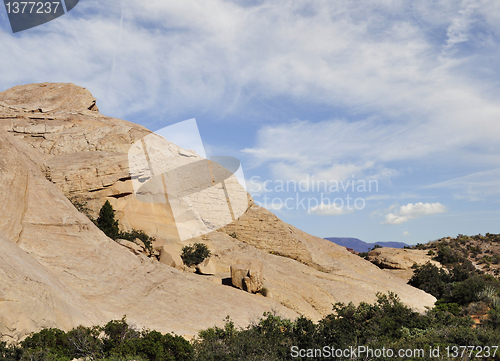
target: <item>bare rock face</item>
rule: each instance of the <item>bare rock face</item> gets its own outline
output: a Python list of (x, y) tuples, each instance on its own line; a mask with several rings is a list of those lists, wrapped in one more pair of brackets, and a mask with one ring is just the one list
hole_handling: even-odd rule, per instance
[[(374, 302), (376, 292), (396, 292), (406, 304), (420, 311), (434, 304), (436, 298), (406, 284), (404, 280), (391, 276), (371, 263), (330, 242), (307, 234), (283, 222), (270, 212), (251, 203), (243, 216), (223, 229), (194, 239), (206, 243), (216, 259), (217, 277), (205, 277), (176, 269), (180, 259), (175, 256), (186, 242), (177, 242), (178, 236), (172, 210), (164, 204), (142, 202), (134, 196), (127, 155), (132, 145), (151, 132), (141, 126), (100, 114), (89, 91), (74, 85), (46, 83), (17, 87), (0, 94), (0, 248), (0, 332), (4, 338), (16, 340), (43, 327), (58, 327), (67, 330), (79, 324), (101, 324), (124, 315), (137, 326), (185, 335), (195, 335), (199, 330), (221, 325), (228, 314), (237, 326), (243, 327), (273, 308), (283, 317), (294, 318), (301, 314), (316, 321), (330, 313), (334, 302)], [(162, 251), (165, 264), (143, 255), (135, 246), (125, 247), (109, 239), (83, 214), (77, 211), (68, 199), (87, 208), (90, 215), (95, 217), (106, 200), (111, 201), (123, 230), (139, 229), (158, 239), (155, 249)], [(265, 265), (265, 281), (259, 267), (249, 266), (246, 274), (242, 271), (241, 286), (255, 292), (264, 283), (271, 296), (261, 297), (226, 285), (220, 279), (231, 277), (231, 267), (237, 259), (250, 259)], [(197, 159), (195, 155), (171, 143), (165, 150), (171, 162)], [(172, 247), (168, 261), (163, 245)], [(214, 268), (208, 260), (207, 268)], [(236, 233), (237, 239), (228, 235)]]
[(100, 321), (104, 317), (97, 309), (90, 307), (82, 296), (66, 285), (49, 271), (41, 264), (11, 241), (6, 240), (0, 236), (0, 331), (6, 341), (18, 341), (23, 336), (41, 327), (48, 328), (58, 327), (68, 329), (81, 325), (90, 326)]
[(333, 243), (305, 233), (290, 225), (285, 223), (268, 210), (257, 205), (252, 202), (250, 207), (244, 215), (234, 222), (226, 226), (222, 229), (225, 233), (236, 235), (239, 240), (251, 245), (266, 252), (293, 259), (322, 271), (331, 271), (336, 268), (335, 261), (329, 253), (334, 250), (339, 253), (340, 247)]
[(206, 259), (203, 262), (195, 267), (198, 273), (205, 275), (215, 275), (217, 272), (217, 263), (215, 258), (214, 257), (210, 257)]
[(433, 261), (431, 256), (427, 255), (427, 251), (422, 250), (398, 249), (394, 248), (385, 247), (372, 250), (368, 254), (367, 260), (368, 260), (381, 268), (390, 269), (409, 270), (414, 264), (421, 265), (429, 262), (439, 267), (440, 267), (439, 262)]
[(241, 289), (251, 293), (255, 293), (262, 290), (263, 284), (263, 262), (253, 259), (239, 259), (231, 265), (231, 278), (233, 286)]
[(160, 253), (160, 257), (159, 262), (174, 268), (181, 269), (184, 264), (182, 259), (179, 254), (173, 247), (168, 245), (165, 245), (161, 248)]
[(137, 255), (144, 253), (145, 251), (144, 247), (139, 245), (138, 243), (133, 242), (126, 240), (121, 239), (117, 239), (116, 242), (121, 245), (125, 247), (131, 251), (133, 253)]

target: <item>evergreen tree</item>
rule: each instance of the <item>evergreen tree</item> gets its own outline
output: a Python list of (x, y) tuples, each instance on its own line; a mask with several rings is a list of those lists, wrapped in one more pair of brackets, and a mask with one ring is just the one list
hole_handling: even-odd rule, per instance
[(97, 224), (98, 228), (102, 230), (110, 239), (116, 240), (119, 236), (119, 231), (118, 222), (115, 218), (115, 212), (108, 200), (101, 209), (97, 220)]

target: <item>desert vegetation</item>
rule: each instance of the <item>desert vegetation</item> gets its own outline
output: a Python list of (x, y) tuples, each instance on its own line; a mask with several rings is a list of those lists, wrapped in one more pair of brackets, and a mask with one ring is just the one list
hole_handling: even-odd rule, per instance
[(189, 267), (202, 263), (205, 259), (209, 257), (211, 253), (207, 246), (202, 243), (194, 243), (194, 245), (189, 245), (182, 248), (181, 252), (181, 257), (184, 263)]
[[(314, 357), (291, 357), (292, 345), (302, 349), (317, 349), (325, 346), (343, 349), (351, 347), (364, 346), (376, 349), (424, 349), (451, 346), (498, 346), (500, 342), (500, 313), (494, 304), (498, 304), (498, 292), (490, 286), (476, 296), (488, 303), (490, 310), (484, 322), (477, 324), (469, 317), (450, 305), (442, 303), (425, 314), (421, 314), (404, 305), (395, 294), (378, 294), (374, 304), (362, 303), (358, 305), (338, 303), (333, 306), (333, 311), (317, 323), (303, 317), (293, 320), (285, 319), (274, 313), (267, 313), (258, 321), (243, 329), (238, 329), (228, 317), (223, 327), (214, 327), (199, 332), (198, 336), (190, 342), (179, 336), (147, 330), (139, 330), (128, 324), (126, 318), (109, 322), (106, 326), (80, 327), (67, 332), (56, 329), (46, 329), (31, 335), (18, 345), (0, 344), (0, 361), (37, 360), (69, 361), (75, 358), (85, 358), (89, 360), (140, 360), (190, 360), (194, 361), (245, 360), (322, 360)], [(387, 360), (383, 357), (372, 358), (359, 357), (352, 360)], [(483, 360), (500, 360), (498, 354), (494, 357), (482, 357)], [(453, 360), (442, 356), (441, 360)]]
[(153, 256), (153, 243), (156, 239), (148, 235), (143, 231), (134, 229), (130, 231), (120, 231), (119, 226), (119, 221), (115, 219), (115, 211), (109, 201), (106, 201), (100, 210), (98, 218), (94, 219), (91, 215), (91, 213), (86, 204), (83, 202), (72, 200), (73, 205), (82, 213), (86, 215), (94, 224), (110, 238), (114, 240), (121, 239), (127, 240), (133, 242), (141, 241), (148, 254), (149, 257)]
[(460, 234), (456, 237), (448, 237), (440, 239), (424, 244), (418, 244), (415, 246), (407, 247), (416, 249), (427, 250), (429, 255), (434, 256), (435, 260), (446, 266), (464, 262), (465, 260), (469, 260), (473, 264), (475, 268), (481, 270), (483, 273), (495, 276), (500, 276), (500, 235), (487, 233), (484, 235), (478, 235), (468, 236)]

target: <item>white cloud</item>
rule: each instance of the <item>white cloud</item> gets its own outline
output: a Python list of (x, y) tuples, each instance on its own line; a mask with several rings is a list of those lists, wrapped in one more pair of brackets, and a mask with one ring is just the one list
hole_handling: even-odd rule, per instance
[(312, 207), (309, 209), (309, 213), (325, 216), (334, 216), (352, 213), (355, 209), (348, 209), (348, 208), (335, 203), (325, 204), (326, 203), (322, 203), (317, 206)]
[(457, 15), (452, 21), (450, 25), (447, 30), (447, 37), (446, 44), (444, 47), (444, 52), (445, 54), (456, 45), (460, 43), (467, 42), (469, 39), (469, 34), (470, 30), (473, 20), (473, 15), (475, 11), (479, 6), (478, 2), (474, 1), (466, 1), (468, 0), (462, 2), (463, 8), (459, 10)]
[(500, 176), (500, 168), (474, 173), (468, 175), (433, 184), (422, 187), (421, 189), (449, 189), (454, 191), (454, 199), (463, 199), (471, 201), (477, 201), (482, 200), (485, 198), (491, 198), (500, 194), (499, 182)]
[(402, 193), (400, 194), (377, 194), (368, 196), (364, 199), (367, 201), (378, 201), (392, 199), (402, 199), (421, 198), (423, 197), (415, 193)]
[[(438, 160), (450, 165), (450, 159), (460, 159), (472, 164), (500, 165), (500, 150), (498, 120), (500, 113), (497, 60), (500, 55), (500, 11), (495, 1), (455, 1), (362, 1), (355, 4), (351, 1), (260, 1), (248, 6), (222, 0), (148, 1), (130, 0), (88, 1), (80, 3), (71, 13), (47, 24), (14, 36), (2, 17), (0, 69), (9, 69), (1, 74), (0, 89), (29, 82), (68, 81), (88, 87), (97, 98), (99, 107), (107, 114), (124, 118), (157, 115), (158, 121), (182, 120), (200, 113), (213, 117), (251, 112), (255, 104), (274, 102), (281, 97), (311, 108), (319, 107), (344, 116), (321, 122), (305, 121), (274, 123), (262, 127), (257, 137), (257, 144), (245, 152), (257, 164), (268, 164), (273, 173), (300, 180), (307, 174), (326, 179), (368, 178), (390, 181), (402, 173), (390, 162)], [(442, 55), (443, 49), (457, 46), (464, 39), (477, 47), (470, 56)], [(479, 68), (486, 75), (475, 79)], [(480, 57), (482, 62), (480, 67), (475, 63)], [(267, 112), (263, 105), (259, 115)]]
[(408, 236), (411, 234), (407, 231), (404, 231), (402, 235), (404, 236)]
[(419, 218), (424, 216), (429, 215), (446, 212), (447, 210), (445, 206), (440, 203), (424, 203), (420, 202), (418, 203), (409, 203), (400, 207), (400, 208), (393, 212), (385, 215), (385, 221), (382, 222), (382, 224), (391, 224), (395, 225), (404, 223), (412, 219)]
[[(416, 118), (427, 111), (460, 108), (465, 101), (487, 109), (488, 102), (455, 76), (453, 58), (441, 62), (438, 57), (445, 43), (434, 44), (427, 31), (452, 29), (457, 19), (470, 17), (457, 13), (468, 6), (450, 2), (437, 8), (434, 1), (423, 1), (415, 5), (403, 0), (382, 2), (362, 1), (353, 6), (351, 1), (261, 1), (252, 6), (240, 6), (235, 2), (220, 0), (150, 1), (130, 0), (88, 1), (81, 3), (68, 15), (17, 36), (11, 36), (4, 15), (2, 39), (3, 55), (0, 67), (11, 70), (1, 78), (0, 87), (4, 88), (26, 82), (51, 80), (76, 82), (88, 87), (105, 105), (112, 114), (128, 115), (154, 108), (158, 114), (172, 115), (203, 110), (223, 114), (244, 109), (255, 98), (270, 99), (276, 96), (284, 96), (321, 105), (347, 107), (357, 114), (372, 111), (396, 117), (406, 123), (414, 111)], [(498, 33), (500, 14), (491, 1), (477, 8), (475, 13), (486, 18), (483, 23), (494, 37)], [(449, 30), (448, 40), (460, 32)], [(441, 104), (439, 94), (443, 94), (448, 104)], [(490, 52), (488, 56), (496, 60), (496, 55)]]

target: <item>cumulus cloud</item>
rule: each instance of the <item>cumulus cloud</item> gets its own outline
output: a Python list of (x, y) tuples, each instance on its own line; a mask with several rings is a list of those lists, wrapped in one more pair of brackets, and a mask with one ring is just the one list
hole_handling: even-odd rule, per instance
[(404, 236), (408, 236), (411, 234), (407, 231), (404, 231), (402, 235)]
[(409, 203), (406, 205), (404, 205), (394, 211), (385, 215), (385, 221), (382, 222), (382, 224), (390, 224), (395, 225), (404, 223), (412, 219), (419, 218), (424, 216), (429, 215), (446, 212), (447, 208), (440, 203), (424, 203), (421, 202), (417, 203)]

